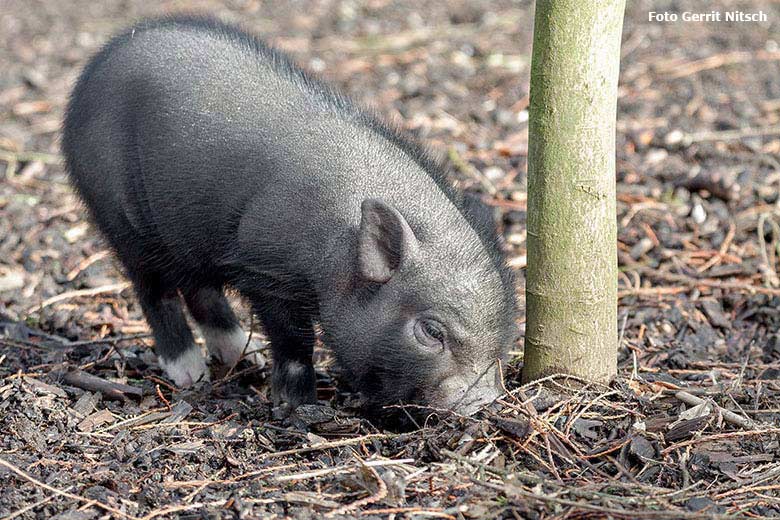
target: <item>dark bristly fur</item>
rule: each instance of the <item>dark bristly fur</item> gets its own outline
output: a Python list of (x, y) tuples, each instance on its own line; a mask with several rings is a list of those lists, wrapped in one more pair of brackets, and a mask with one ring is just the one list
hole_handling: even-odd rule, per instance
[(450, 186), (437, 163), (422, 148), (393, 127), (297, 67), (289, 58), (240, 30), (209, 19), (178, 17), (143, 22), (111, 40), (86, 66), (71, 96), (64, 124), (63, 149), (74, 186), (125, 267), (155, 335), (157, 351), (164, 366), (183, 362), (192, 351), (192, 336), (183, 314), (180, 294), (199, 326), (226, 334), (238, 324), (221, 291), (229, 285), (247, 298), (272, 343), (274, 400), (294, 405), (314, 400), (314, 375), (310, 360), (316, 322), (351, 382), (375, 404), (412, 401), (469, 411), (498, 393), (496, 364), (516, 337), (514, 284), (500, 251), (491, 219)]

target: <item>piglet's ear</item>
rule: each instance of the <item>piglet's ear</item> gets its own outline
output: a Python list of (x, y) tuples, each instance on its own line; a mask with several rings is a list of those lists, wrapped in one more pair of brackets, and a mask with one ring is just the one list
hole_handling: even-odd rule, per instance
[(377, 283), (384, 283), (388, 281), (404, 262), (417, 248), (417, 240), (404, 217), (397, 210), (378, 199), (365, 199), (361, 205), (361, 221), (358, 236), (357, 252), (358, 270), (362, 277), (369, 281)]

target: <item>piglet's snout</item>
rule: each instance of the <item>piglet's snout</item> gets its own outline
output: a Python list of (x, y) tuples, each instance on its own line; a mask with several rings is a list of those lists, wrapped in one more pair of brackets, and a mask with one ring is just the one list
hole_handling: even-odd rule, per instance
[(473, 377), (469, 379), (462, 376), (449, 377), (442, 382), (440, 389), (442, 397), (442, 407), (463, 415), (472, 415), (501, 396), (503, 392), (498, 383), (494, 370), (485, 371), (475, 382)]

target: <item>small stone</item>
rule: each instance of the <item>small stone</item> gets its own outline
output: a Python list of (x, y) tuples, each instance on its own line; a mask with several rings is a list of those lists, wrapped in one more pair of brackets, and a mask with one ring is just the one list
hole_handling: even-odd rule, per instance
[(635, 260), (639, 259), (643, 255), (653, 249), (654, 245), (653, 241), (645, 236), (636, 244), (631, 248), (630, 253), (631, 258)]
[(528, 110), (522, 110), (518, 112), (517, 117), (517, 121), (520, 123), (524, 123), (528, 121), (529, 119), (529, 114)]
[(333, 408), (326, 406), (311, 404), (301, 404), (293, 411), (290, 418), (301, 423), (306, 426), (328, 422), (333, 420), (336, 416), (336, 412)]
[(700, 305), (705, 314), (709, 319), (712, 325), (726, 329), (730, 327), (732, 323), (730, 318), (724, 312), (721, 302), (713, 298), (709, 298), (700, 300)]
[(501, 168), (494, 166), (486, 168), (483, 172), (486, 178), (492, 181), (497, 181), (504, 177), (504, 172)]
[(661, 148), (653, 148), (646, 153), (645, 160), (646, 164), (651, 165), (655, 165), (660, 163), (668, 157), (668, 153), (665, 149)]
[(651, 442), (642, 436), (636, 436), (632, 438), (629, 447), (629, 451), (641, 461), (654, 458), (656, 451)]
[(22, 288), (25, 282), (23, 272), (21, 269), (7, 269), (0, 266), (0, 292), (15, 290)]
[(707, 216), (706, 212), (701, 204), (697, 202), (694, 206), (691, 212), (691, 217), (695, 223), (699, 225), (703, 224), (706, 220)]
[(72, 244), (76, 242), (82, 238), (86, 234), (88, 230), (88, 223), (80, 223), (68, 229), (64, 234), (64, 237), (67, 242)]
[(511, 127), (515, 125), (517, 121), (515, 113), (509, 110), (497, 110), (495, 114), (496, 119), (499, 124), (506, 127)]
[(721, 513), (724, 509), (708, 497), (694, 497), (689, 499), (685, 502), (685, 506), (689, 511), (696, 512)]
[(673, 130), (666, 135), (664, 141), (666, 145), (670, 146), (674, 146), (680, 144), (684, 139), (685, 135), (681, 130), (677, 129)]

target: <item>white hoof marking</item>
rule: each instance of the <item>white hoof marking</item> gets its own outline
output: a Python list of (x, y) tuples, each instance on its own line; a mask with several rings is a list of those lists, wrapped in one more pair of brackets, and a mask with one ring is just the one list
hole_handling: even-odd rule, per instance
[(180, 388), (188, 388), (198, 382), (205, 381), (209, 381), (209, 371), (200, 348), (195, 344), (179, 357), (173, 360), (167, 360), (162, 357), (158, 358), (158, 362), (161, 367), (169, 378)]
[(236, 328), (229, 331), (207, 327), (201, 327), (201, 331), (206, 343), (207, 348), (212, 355), (219, 359), (222, 364), (231, 367), (237, 364), (242, 357), (261, 367), (265, 366), (266, 362), (265, 356), (260, 352), (263, 346), (263, 342), (256, 338), (252, 338), (247, 345), (248, 335), (240, 328)]

